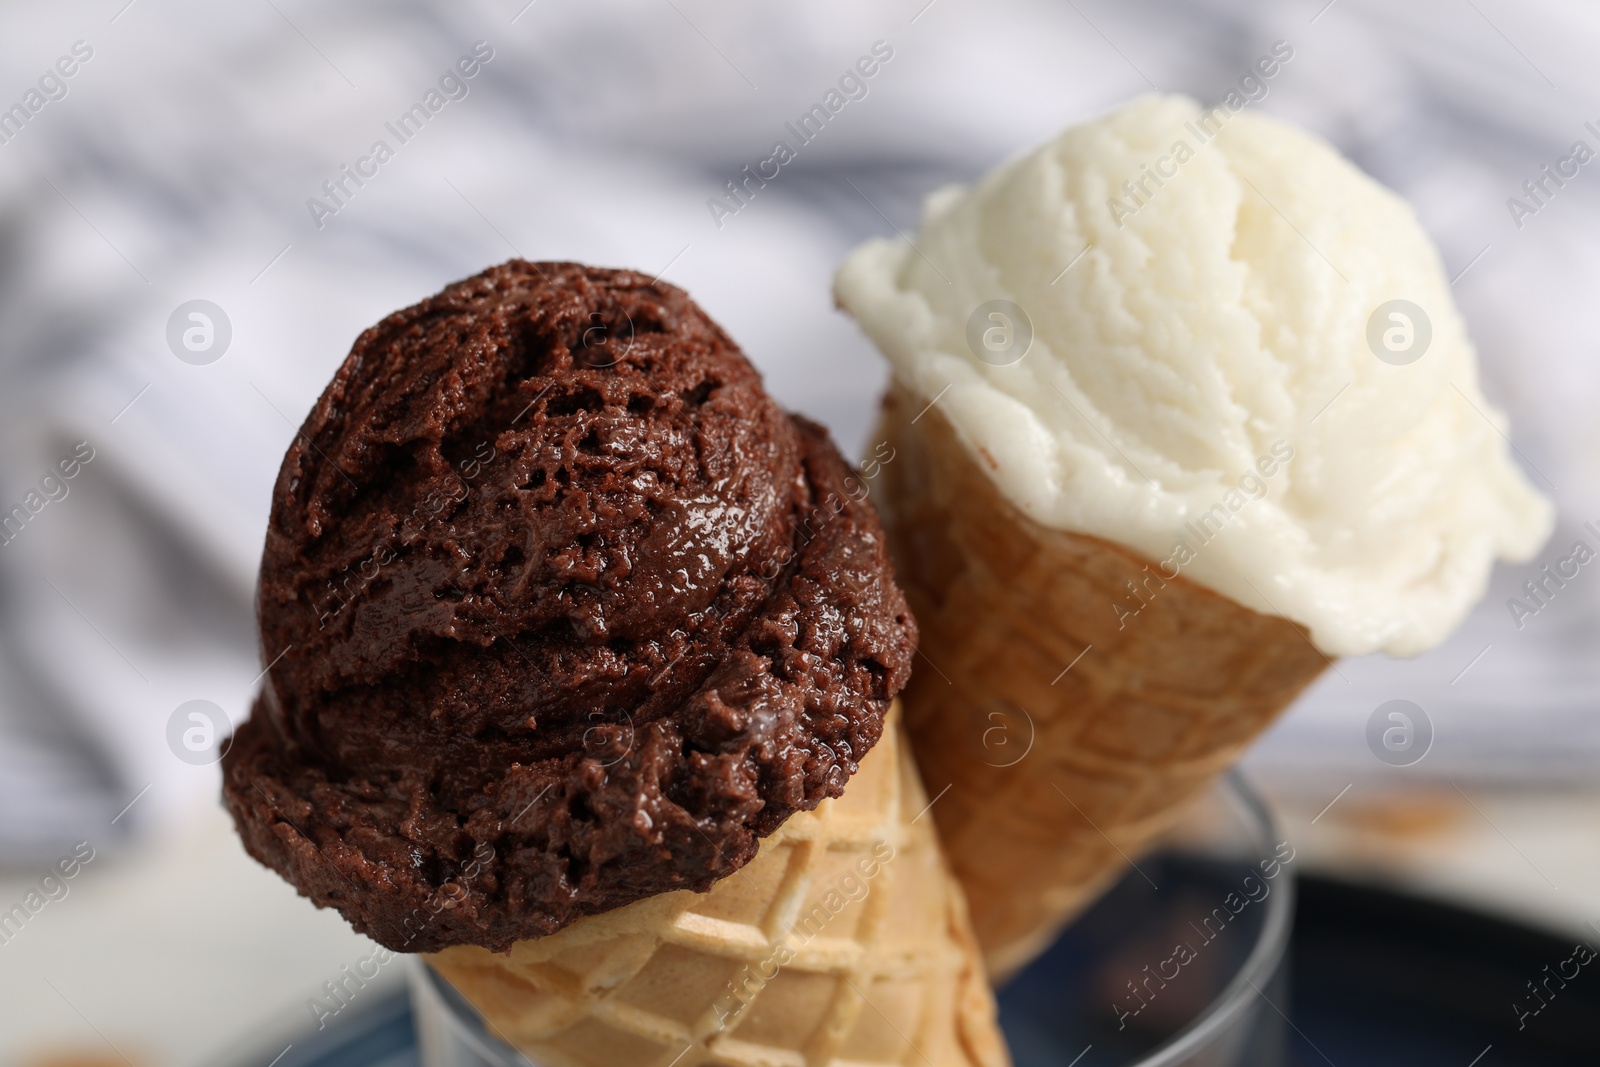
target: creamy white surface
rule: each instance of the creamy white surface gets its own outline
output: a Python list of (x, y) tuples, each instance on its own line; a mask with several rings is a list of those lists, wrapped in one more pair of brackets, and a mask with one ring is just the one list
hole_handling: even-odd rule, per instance
[[(1494, 559), (1526, 560), (1544, 543), (1554, 510), (1508, 457), (1506, 418), (1480, 393), (1474, 354), (1437, 253), (1408, 205), (1303, 130), (1245, 111), (1229, 116), (1209, 143), (1196, 136), (1200, 108), (1187, 98), (1151, 96), (1075, 128), (967, 188), (948, 188), (929, 196), (916, 244), (876, 238), (855, 250), (837, 272), (836, 296), (888, 358), (898, 379), (948, 415), (1010, 502), (1042, 524), (1119, 541), (1160, 562), (1171, 558), (1176, 540), (1282, 440), (1295, 456), (1265, 481), (1266, 495), (1242, 505), (1195, 555), (1181, 573), (1255, 610), (1285, 616), (1308, 627), (1317, 646), (1330, 655), (1415, 654), (1441, 642), (1482, 594)], [(1026, 311), (1036, 335), (1024, 359), (991, 367), (967, 347), (967, 320), (980, 303), (1009, 299)], [(1367, 345), (1367, 320), (1376, 306), (1400, 297), (1425, 309), (1434, 335), (1425, 356), (1404, 367), (1381, 362)], [(1139, 207), (1121, 188), (1168, 155), (1180, 139), (1195, 153), (1178, 170)], [(1118, 221), (1108, 200), (1115, 196), (1137, 211)]]

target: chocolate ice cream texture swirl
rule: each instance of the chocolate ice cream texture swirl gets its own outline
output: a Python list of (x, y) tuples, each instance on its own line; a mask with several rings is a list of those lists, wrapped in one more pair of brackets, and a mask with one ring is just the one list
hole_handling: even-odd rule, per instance
[(224, 797), (249, 853), (391, 950), (420, 952), (466, 943), (496, 950), (665, 891), (702, 890), (739, 869), (788, 817), (842, 792), (908, 677), (916, 630), (893, 575), (866, 486), (819, 426), (781, 410), (737, 345), (681, 290), (634, 272), (511, 260), (392, 315), (362, 334), (288, 449), (275, 488), (257, 599), (265, 686), (224, 757)]

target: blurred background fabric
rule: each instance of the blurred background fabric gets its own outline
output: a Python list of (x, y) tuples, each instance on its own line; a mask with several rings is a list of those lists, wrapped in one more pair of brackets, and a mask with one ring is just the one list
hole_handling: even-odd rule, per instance
[[(1498, 568), (1488, 597), (1451, 642), (1412, 661), (1375, 657), (1338, 663), (1248, 757), (1256, 776), (1329, 799), (1346, 783), (1395, 778), (1459, 790), (1600, 786), (1600, 568), (1586, 568), (1519, 629), (1505, 605), (1522, 584), (1600, 521), (1600, 367), (1590, 315), (1600, 270), (1600, 164), (1588, 165), (1520, 220), (1506, 205), (1581, 140), (1600, 150), (1600, 8), (1574, 1), (1183, 0), (717, 4), (700, 0), (202, 4), (193, 0), (100, 0), (72, 5), (13, 5), (0, 12), (0, 109), (19, 101), (64, 57), (80, 57), (62, 92), (0, 138), (0, 513), (20, 504), (83, 441), (94, 457), (0, 547), (0, 867), (28, 870), (86, 838), (111, 853), (174, 836), (218, 803), (218, 772), (175, 758), (167, 727), (178, 706), (201, 698), (240, 722), (276, 650), (256, 647), (251, 602), (273, 479), (294, 432), (361, 329), (453, 281), (514, 255), (632, 267), (685, 287), (744, 347), (783, 404), (826, 422), (848, 453), (866, 450), (885, 365), (830, 299), (832, 268), (862, 238), (916, 229), (922, 198), (1144, 91), (1178, 91), (1215, 103), (1279, 40), (1294, 51), (1255, 108), (1309, 126), (1410, 201), (1437, 242), (1482, 357), (1486, 394), (1509, 413), (1518, 461), (1561, 508), (1557, 535), (1533, 565)], [(893, 51), (855, 99), (736, 213), (719, 219), (706, 205), (752, 165), (878, 41)], [(1395, 697), (1416, 702), (1433, 724), (1432, 750), (1404, 770), (1379, 762), (1365, 740), (1370, 713)], [(173, 311), (200, 298), (224, 310), (232, 340), (215, 363), (188, 364), (167, 343)], [(493, 54), (403, 145), (387, 130), (477, 46)], [(320, 220), (307, 204), (382, 138), (395, 153)]]

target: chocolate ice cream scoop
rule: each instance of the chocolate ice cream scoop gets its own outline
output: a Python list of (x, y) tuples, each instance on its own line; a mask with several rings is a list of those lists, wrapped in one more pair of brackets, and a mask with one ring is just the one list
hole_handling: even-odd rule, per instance
[(258, 593), (262, 652), (272, 665), (251, 719), (240, 727), (224, 761), (226, 802), (250, 853), (390, 949), (421, 952), (469, 942), (496, 950), (663, 891), (706, 888), (739, 868), (786, 818), (841, 792), (908, 676), (915, 634), (866, 491), (820, 427), (781, 411), (735, 344), (680, 290), (632, 272), (516, 260), (485, 271), (364, 332), (288, 450), (276, 486)]

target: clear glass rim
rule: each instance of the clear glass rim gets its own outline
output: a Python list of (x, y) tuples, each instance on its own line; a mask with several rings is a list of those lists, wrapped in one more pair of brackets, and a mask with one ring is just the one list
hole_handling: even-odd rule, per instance
[[(1256, 942), (1237, 973), (1223, 990), (1189, 1025), (1132, 1067), (1175, 1067), (1222, 1036), (1249, 1006), (1252, 997), (1258, 996), (1276, 1011), (1261, 987), (1270, 982), (1286, 954), (1292, 927), (1296, 885), (1292, 870), (1283, 871), (1287, 877), (1275, 887), (1277, 891), (1267, 898), (1266, 916)], [(1263, 857), (1274, 850), (1279, 827), (1266, 802), (1236, 768), (1221, 778), (1224, 794), (1244, 809), (1245, 823)]]

